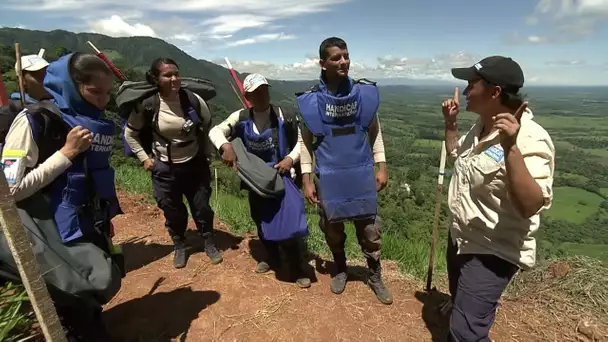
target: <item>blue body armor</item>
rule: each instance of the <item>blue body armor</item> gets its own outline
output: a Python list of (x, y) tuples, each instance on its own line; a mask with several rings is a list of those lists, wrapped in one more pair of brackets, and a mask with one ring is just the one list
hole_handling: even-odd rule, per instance
[(92, 143), (87, 151), (81, 153), (73, 160), (71, 166), (48, 186), (48, 192), (51, 198), (51, 208), (60, 236), (65, 243), (84, 236), (99, 241), (99, 235), (108, 236), (109, 221), (115, 216), (122, 213), (118, 201), (115, 186), (115, 178), (114, 169), (110, 167), (110, 159), (113, 147), (113, 137), (116, 132), (116, 127), (113, 121), (100, 118), (103, 112), (84, 101), (74, 84), (69, 74), (69, 62), (73, 54), (69, 54), (50, 64), (47, 70), (44, 82), (45, 89), (53, 96), (53, 101), (60, 111), (61, 119), (65, 122), (68, 129), (80, 126), (90, 131), (93, 136)]
[(93, 140), (89, 150), (76, 157), (72, 162), (72, 166), (50, 185), (51, 199), (51, 205), (59, 232), (65, 243), (87, 234), (87, 232), (98, 234), (107, 232), (96, 232), (96, 225), (106, 223), (112, 218), (121, 212), (118, 203), (115, 187), (115, 178), (114, 169), (110, 167), (110, 159), (113, 146), (113, 137), (116, 129), (113, 121), (88, 118), (83, 116), (71, 117), (63, 115), (64, 120), (72, 128), (79, 125), (89, 130), (93, 135)]
[(379, 92), (375, 83), (365, 80), (353, 81), (352, 89), (348, 95), (337, 97), (316, 87), (298, 96), (297, 103), (305, 124), (318, 141), (314, 151), (316, 160), (315, 172), (319, 180), (319, 198), (328, 221), (335, 222), (353, 219), (374, 218), (377, 212), (377, 195), (374, 162), (367, 131), (377, 112), (379, 105)]
[[(264, 239), (274, 241), (281, 241), (297, 237), (308, 235), (308, 227), (305, 210), (304, 200), (291, 175), (283, 175), (282, 179), (285, 187), (284, 197), (278, 199), (272, 198), (260, 198), (255, 200), (263, 201), (260, 214), (261, 228)], [(286, 157), (289, 152), (289, 146), (287, 134), (284, 123), (275, 113), (273, 107), (270, 114), (271, 122), (275, 123), (272, 127), (265, 130), (259, 134), (254, 131), (254, 123), (251, 110), (248, 118), (235, 125), (234, 135), (242, 140), (247, 151), (255, 155), (272, 167)]]
[(272, 108), (270, 115), (271, 123), (276, 119), (278, 122), (275, 128), (269, 128), (259, 134), (254, 131), (254, 122), (250, 111), (249, 119), (240, 121), (235, 126), (235, 136), (240, 138), (248, 151), (266, 162), (271, 166), (273, 166), (287, 156), (289, 152), (288, 144), (283, 121), (278, 118)]

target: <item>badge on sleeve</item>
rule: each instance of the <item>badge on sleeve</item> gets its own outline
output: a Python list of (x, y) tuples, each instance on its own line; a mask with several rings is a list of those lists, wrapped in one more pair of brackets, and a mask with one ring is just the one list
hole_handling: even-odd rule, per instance
[(24, 171), (25, 167), (25, 163), (24, 159), (26, 155), (25, 151), (17, 150), (7, 150), (3, 152), (2, 158), (0, 161), (5, 177), (9, 186), (15, 185), (23, 176)]
[(491, 159), (498, 163), (502, 163), (504, 160), (504, 150), (496, 145), (494, 145), (487, 148), (484, 152), (484, 154)]

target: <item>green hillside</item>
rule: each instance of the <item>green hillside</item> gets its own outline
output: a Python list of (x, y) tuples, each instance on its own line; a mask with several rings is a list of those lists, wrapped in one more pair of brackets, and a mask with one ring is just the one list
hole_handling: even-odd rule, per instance
[[(74, 33), (62, 30), (56, 30), (48, 32), (11, 28), (0, 28), (0, 46), (3, 45), (0, 61), (3, 72), (14, 69), (14, 52), (13, 47), (16, 42), (21, 43), (22, 54), (37, 53), (40, 48), (46, 49), (45, 57), (55, 59), (57, 55), (65, 51), (76, 51), (93, 52), (86, 41), (91, 41), (95, 46), (106, 54), (122, 71), (129, 70), (128, 78), (141, 78), (154, 58), (161, 57), (170, 57), (179, 64), (182, 76), (207, 78), (214, 83), (218, 91), (218, 97), (212, 102), (223, 111), (233, 111), (242, 106), (229, 85), (232, 79), (226, 68), (205, 60), (199, 60), (190, 56), (176, 46), (157, 38), (145, 37), (115, 38), (93, 33)], [(294, 92), (303, 90), (311, 82), (297, 82), (273, 81), (274, 86), (271, 90), (271, 95), (275, 101), (282, 102), (293, 97)], [(239, 74), (242, 81), (247, 74)]]

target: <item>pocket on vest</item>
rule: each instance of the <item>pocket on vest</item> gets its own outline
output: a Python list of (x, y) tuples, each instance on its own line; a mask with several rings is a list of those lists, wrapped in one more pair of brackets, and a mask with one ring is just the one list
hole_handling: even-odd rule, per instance
[(63, 242), (68, 242), (80, 237), (83, 235), (82, 228), (91, 224), (84, 223), (88, 220), (82, 215), (80, 215), (81, 207), (64, 201), (57, 208), (55, 212), (55, 220), (59, 234)]
[(116, 197), (115, 182), (115, 170), (112, 168), (107, 168), (105, 169), (95, 170), (91, 172), (94, 183), (96, 193), (100, 199), (112, 199)]
[(319, 180), (320, 187), (319, 191), (321, 199), (327, 218), (331, 220), (335, 219), (362, 216), (375, 214), (377, 209), (377, 194), (374, 167), (374, 164), (366, 164), (348, 168), (336, 169), (320, 169)]

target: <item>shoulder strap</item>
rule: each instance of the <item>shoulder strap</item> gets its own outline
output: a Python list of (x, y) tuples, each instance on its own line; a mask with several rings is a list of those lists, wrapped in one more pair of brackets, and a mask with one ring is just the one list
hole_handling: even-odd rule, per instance
[(61, 113), (54, 103), (50, 101), (41, 101), (36, 104), (27, 106), (27, 117), (30, 123), (34, 139), (39, 149), (39, 154), (38, 163), (42, 162), (48, 158), (59, 149), (64, 143), (70, 128), (61, 118)]
[(371, 85), (375, 85), (378, 83), (365, 78), (361, 78), (354, 81), (354, 83)]
[(320, 90), (320, 88), (319, 84), (315, 84), (315, 85), (311, 87), (307, 90), (306, 91), (298, 92), (295, 93), (296, 97), (298, 97), (304, 94), (305, 94), (318, 91)]
[(284, 107), (282, 106), (277, 106), (278, 110), (282, 113), (288, 144), (290, 150), (294, 148), (297, 143), (298, 137), (298, 130), (299, 124), (295, 110), (289, 106)]

